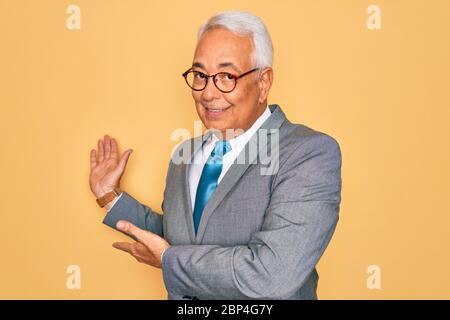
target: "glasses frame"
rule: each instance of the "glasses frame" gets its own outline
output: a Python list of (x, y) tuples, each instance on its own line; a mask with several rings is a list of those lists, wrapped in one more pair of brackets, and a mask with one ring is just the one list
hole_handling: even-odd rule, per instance
[[(184, 77), (185, 81), (190, 88), (195, 91), (201, 91), (205, 89), (208, 83), (209, 79), (209, 78), (213, 78), (213, 82), (216, 88), (220, 91), (224, 93), (229, 93), (233, 91), (236, 88), (238, 80), (239, 79), (251, 73), (260, 69), (261, 68), (255, 68), (248, 71), (238, 76), (235, 75), (229, 72), (219, 72), (213, 75), (209, 75), (203, 72), (193, 70), (193, 67), (191, 67), (182, 74), (183, 78)], [(235, 84), (233, 88), (230, 90), (226, 91), (219, 88), (216, 83), (216, 76), (220, 74), (224, 74), (231, 75), (234, 79)], [(192, 72), (199, 72), (203, 74), (206, 78), (205, 84), (203, 88), (201, 89), (196, 89), (192, 87), (189, 83), (187, 79), (187, 75)]]

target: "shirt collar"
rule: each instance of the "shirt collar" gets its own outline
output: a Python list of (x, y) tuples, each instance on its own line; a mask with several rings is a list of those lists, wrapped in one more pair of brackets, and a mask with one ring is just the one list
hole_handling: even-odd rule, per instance
[[(257, 119), (250, 128), (243, 133), (236, 137), (228, 140), (230, 144), (232, 152), (240, 152), (253, 135), (270, 116), (271, 112), (268, 105), (265, 110)], [(215, 134), (210, 134), (207, 141), (214, 144), (219, 140)]]

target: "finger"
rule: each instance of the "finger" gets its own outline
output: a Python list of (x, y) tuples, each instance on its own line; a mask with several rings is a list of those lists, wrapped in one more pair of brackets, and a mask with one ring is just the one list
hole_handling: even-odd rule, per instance
[(149, 252), (147, 247), (143, 244), (139, 242), (136, 242), (131, 250), (135, 252), (135, 255), (143, 256), (147, 253)]
[(120, 242), (116, 242), (115, 244), (114, 242), (112, 246), (115, 248), (123, 251), (132, 254), (132, 243)]
[(127, 221), (122, 220), (118, 221), (116, 225), (117, 229), (129, 235), (134, 236), (135, 239), (140, 242), (145, 244), (147, 239), (146, 239), (148, 235), (149, 232), (148, 232), (137, 227), (128, 221)]
[(148, 249), (145, 245), (139, 242), (135, 242), (131, 247), (131, 254), (135, 257), (138, 262), (145, 263), (149, 263), (150, 261), (149, 255), (150, 257), (151, 255), (151, 254)]
[(104, 160), (104, 148), (103, 141), (101, 138), (98, 142), (98, 150), (99, 148), (98, 157), (98, 161), (101, 162)]
[(111, 159), (112, 157), (115, 161), (117, 158), (117, 143), (115, 139), (113, 139), (115, 138), (111, 139)]
[(121, 172), (123, 172), (128, 161), (129, 157), (133, 151), (134, 150), (130, 149), (126, 151), (125, 151), (122, 156), (119, 163), (118, 168), (119, 168)]
[(94, 149), (92, 149), (90, 153), (90, 168), (93, 169), (95, 168), (97, 164), (96, 155), (96, 150)]
[(111, 146), (110, 137), (107, 135), (106, 134), (104, 138), (105, 142), (105, 159), (109, 159), (110, 157)]

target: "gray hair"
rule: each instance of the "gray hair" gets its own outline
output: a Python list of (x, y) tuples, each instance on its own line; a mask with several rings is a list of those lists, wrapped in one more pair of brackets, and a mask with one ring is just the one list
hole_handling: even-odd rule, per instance
[(252, 38), (254, 49), (252, 55), (253, 62), (257, 68), (263, 68), (272, 67), (273, 61), (273, 47), (271, 38), (263, 21), (258, 17), (248, 12), (236, 11), (224, 11), (213, 16), (204, 24), (200, 28), (197, 35), (197, 41), (199, 41), (205, 32), (212, 29), (222, 27), (240, 36), (251, 36)]

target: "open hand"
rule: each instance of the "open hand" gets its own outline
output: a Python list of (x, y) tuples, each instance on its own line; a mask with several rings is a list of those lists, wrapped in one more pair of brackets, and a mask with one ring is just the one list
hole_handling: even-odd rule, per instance
[(137, 239), (137, 242), (133, 243), (119, 242), (113, 243), (113, 247), (131, 254), (139, 262), (144, 263), (157, 268), (162, 268), (162, 261), (161, 256), (164, 250), (170, 246), (166, 240), (159, 236), (151, 232), (139, 228), (127, 221), (118, 221), (117, 226), (116, 224), (117, 229), (130, 235)]
[(95, 149), (92, 149), (90, 153), (90, 174), (89, 181), (91, 190), (98, 199), (115, 188), (120, 188), (120, 180), (123, 174), (129, 157), (133, 150), (131, 149), (126, 150), (122, 155), (119, 160), (116, 140), (111, 138), (106, 134), (103, 141), (101, 138), (98, 142), (98, 155)]

